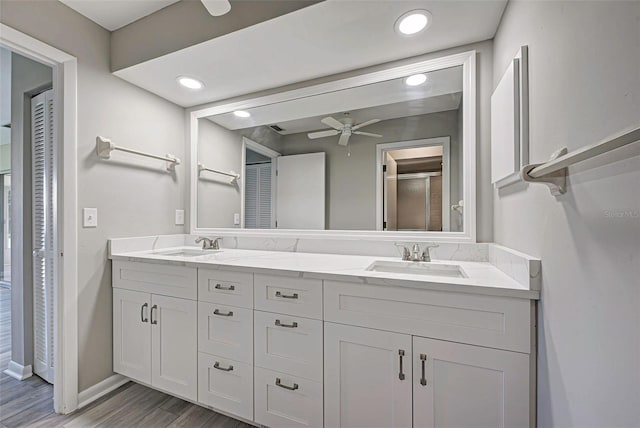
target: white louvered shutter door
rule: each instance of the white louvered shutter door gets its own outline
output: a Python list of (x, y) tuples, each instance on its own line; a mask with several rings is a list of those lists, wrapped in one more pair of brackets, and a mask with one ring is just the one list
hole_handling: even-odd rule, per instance
[(258, 222), (258, 228), (271, 228), (272, 198), (272, 163), (259, 165), (258, 183), (259, 195), (258, 201), (259, 207), (257, 220)]
[(55, 241), (56, 202), (55, 179), (55, 138), (53, 104), (53, 91), (49, 90), (32, 98), (31, 104), (32, 152), (32, 201), (33, 257), (34, 327), (34, 373), (38, 375), (50, 383), (54, 382), (53, 360), (54, 356), (53, 343), (53, 303), (55, 279)]
[(245, 212), (244, 227), (252, 229), (258, 227), (257, 219), (258, 217), (258, 172), (257, 165), (247, 165), (245, 173)]

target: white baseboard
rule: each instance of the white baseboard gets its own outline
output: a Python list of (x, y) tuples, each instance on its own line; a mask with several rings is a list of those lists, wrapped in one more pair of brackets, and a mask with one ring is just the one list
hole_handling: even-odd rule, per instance
[(4, 372), (4, 373), (13, 378), (21, 381), (26, 379), (32, 376), (33, 374), (31, 365), (24, 366), (13, 361), (10, 361), (8, 367)]
[(87, 405), (130, 381), (130, 379), (119, 374), (115, 374), (110, 377), (78, 393), (78, 409)]

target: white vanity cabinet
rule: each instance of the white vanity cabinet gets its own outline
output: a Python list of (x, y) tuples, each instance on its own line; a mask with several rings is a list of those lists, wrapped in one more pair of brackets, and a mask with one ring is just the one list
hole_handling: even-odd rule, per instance
[(398, 428), (481, 427), (535, 427), (535, 310), (535, 300), (428, 289), (415, 283), (411, 286), (375, 285), (306, 277), (303, 273), (275, 274), (115, 260), (113, 264), (113, 307), (114, 371), (161, 390), (264, 427), (329, 428), (373, 427)]
[(196, 316), (197, 306), (195, 301), (123, 289), (114, 289), (114, 336), (114, 371), (139, 381), (188, 399), (195, 400), (197, 395), (196, 348), (197, 343), (196, 332)]
[[(325, 339), (324, 374), (326, 426), (342, 428), (368, 426), (403, 427), (534, 427), (531, 399), (534, 389), (531, 382), (533, 345), (529, 342), (534, 324), (532, 305), (528, 300), (433, 291), (411, 288), (362, 285), (324, 280)], [(429, 339), (415, 334), (430, 335)]]

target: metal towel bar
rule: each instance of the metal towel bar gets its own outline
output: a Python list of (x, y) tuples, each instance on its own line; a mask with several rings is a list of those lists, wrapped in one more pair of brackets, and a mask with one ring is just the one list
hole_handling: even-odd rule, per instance
[(175, 166), (181, 163), (180, 159), (170, 154), (163, 156), (156, 155), (136, 150), (115, 145), (112, 141), (99, 135), (96, 139), (96, 152), (99, 158), (104, 159), (110, 159), (112, 151), (120, 151), (154, 159), (162, 160), (167, 162), (167, 170), (172, 172), (175, 171)]

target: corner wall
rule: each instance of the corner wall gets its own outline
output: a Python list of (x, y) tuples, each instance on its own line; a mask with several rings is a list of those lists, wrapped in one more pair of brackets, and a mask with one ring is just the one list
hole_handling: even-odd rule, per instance
[[(538, 359), (538, 423), (539, 427), (640, 426), (640, 157), (636, 148), (619, 151), (570, 168), (567, 194), (556, 199), (544, 185), (517, 186), (494, 193), (494, 233), (496, 242), (542, 258), (542, 299), (539, 306)], [(530, 153), (532, 162), (543, 162), (557, 149), (566, 145), (571, 152), (640, 121), (640, 2), (602, 1), (582, 2), (568, 1), (543, 2), (510, 0), (494, 41), (494, 88), (521, 44), (529, 46), (530, 96)]]
[[(107, 259), (107, 238), (115, 237), (184, 233), (184, 226), (174, 226), (174, 209), (184, 209), (186, 183), (184, 109), (177, 106), (111, 75), (109, 63), (109, 32), (57, 1), (24, 1), (2, 0), (0, 7), (1, 22), (79, 58), (78, 59), (78, 207), (98, 207), (98, 228), (86, 229), (78, 225), (78, 299), (79, 390), (82, 391), (112, 375), (112, 299), (110, 263)], [(112, 139), (115, 144), (160, 154), (170, 153), (182, 159), (184, 163), (177, 167), (174, 175), (165, 171), (165, 163), (118, 152), (108, 161), (100, 161), (95, 154), (95, 139), (99, 135)]]

